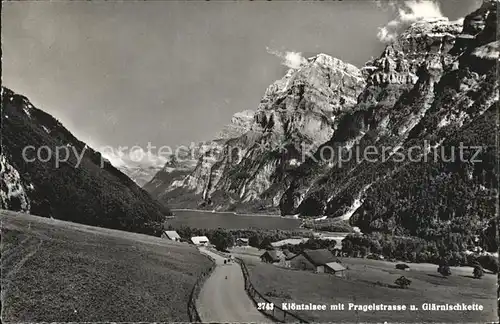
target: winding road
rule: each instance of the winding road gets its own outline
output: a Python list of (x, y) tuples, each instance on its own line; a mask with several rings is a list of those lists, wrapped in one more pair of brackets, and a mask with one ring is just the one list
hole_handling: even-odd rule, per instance
[(196, 304), (200, 317), (203, 322), (223, 322), (234, 323), (238, 322), (255, 323), (271, 323), (272, 321), (264, 315), (258, 311), (253, 302), (247, 294), (244, 288), (244, 279), (242, 271), (239, 264), (235, 262), (224, 264), (224, 257), (209, 250), (204, 248), (200, 248), (200, 252), (208, 255), (215, 259), (217, 266), (210, 276), (205, 282), (198, 296)]

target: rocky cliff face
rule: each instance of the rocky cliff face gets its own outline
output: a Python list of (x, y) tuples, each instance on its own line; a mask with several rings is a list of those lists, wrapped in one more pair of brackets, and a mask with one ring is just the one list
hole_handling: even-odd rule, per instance
[(61, 123), (48, 114), (33, 106), (27, 98), (6, 88), (2, 88), (2, 123), (1, 127), (2, 151), (0, 158), (1, 208), (29, 212), (37, 215), (92, 225), (152, 234), (159, 232), (166, 215), (170, 214), (169, 210), (155, 201), (143, 190), (93, 150), (73, 136)]
[(13, 210), (15, 211), (30, 212), (30, 202), (28, 196), (28, 188), (33, 189), (32, 184), (24, 184), (18, 171), (9, 163), (4, 155), (0, 155), (0, 179), (1, 183), (0, 190), (0, 208), (5, 209)]
[(357, 97), (366, 84), (361, 71), (353, 66), (324, 54), (320, 54), (309, 59), (305, 65), (298, 69), (290, 69), (284, 77), (271, 85), (266, 91), (250, 123), (247, 118), (244, 123), (247, 130), (244, 134), (220, 142), (224, 145), (215, 145), (212, 150), (202, 156), (194, 171), (184, 179), (162, 192), (154, 192), (162, 200), (176, 205), (182, 196), (181, 205), (185, 203), (192, 207), (202, 202), (212, 208), (245, 208), (270, 209), (277, 208), (280, 196), (285, 188), (283, 180), (299, 165), (303, 151), (312, 152), (332, 136), (341, 117), (354, 107)]

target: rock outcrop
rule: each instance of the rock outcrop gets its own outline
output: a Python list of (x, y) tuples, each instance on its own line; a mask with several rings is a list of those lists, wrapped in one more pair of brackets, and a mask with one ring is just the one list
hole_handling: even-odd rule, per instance
[(0, 179), (1, 183), (0, 190), (0, 208), (5, 209), (30, 213), (30, 202), (28, 196), (28, 188), (33, 189), (33, 184), (24, 184), (18, 171), (9, 163), (4, 155), (0, 155)]

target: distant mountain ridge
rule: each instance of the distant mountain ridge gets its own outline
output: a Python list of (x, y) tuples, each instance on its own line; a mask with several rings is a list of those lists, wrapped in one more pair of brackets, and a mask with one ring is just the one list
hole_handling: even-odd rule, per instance
[[(76, 138), (58, 121), (48, 114), (33, 106), (26, 97), (15, 93), (9, 89), (2, 87), (2, 123), (1, 128), (2, 150), (0, 158), (1, 180), (0, 195), (2, 208), (91, 225), (151, 234), (158, 234), (161, 230), (165, 216), (171, 214), (168, 208), (159, 204), (145, 191), (140, 188), (130, 179), (114, 167), (98, 153)], [(61, 153), (66, 147), (70, 154), (66, 160), (62, 154), (60, 163), (57, 167), (54, 155), (46, 163), (36, 157), (36, 150), (44, 147), (41, 155), (44, 159), (49, 150), (53, 155), (59, 147)], [(78, 156), (83, 153), (83, 158), (78, 166)]]

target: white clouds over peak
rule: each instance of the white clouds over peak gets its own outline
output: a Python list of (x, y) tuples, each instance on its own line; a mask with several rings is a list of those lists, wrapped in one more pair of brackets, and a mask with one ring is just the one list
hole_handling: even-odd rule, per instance
[(154, 167), (163, 166), (168, 160), (169, 154), (163, 155), (157, 155), (153, 153), (149, 150), (145, 150), (142, 148), (137, 146), (131, 147), (120, 147), (118, 148), (107, 146), (99, 148), (99, 150), (104, 158), (110, 161), (111, 164), (116, 167), (124, 167), (122, 166), (133, 167), (139, 166), (146, 167)]
[(288, 67), (288, 68), (297, 69), (301, 67), (303, 65), (307, 63), (307, 59), (302, 56), (302, 53), (298, 52), (289, 51), (283, 52), (276, 50), (270, 49), (268, 46), (266, 49), (268, 53), (274, 55), (279, 58), (281, 59), (281, 64)]
[(379, 32), (377, 34), (378, 39), (383, 42), (390, 42), (395, 40), (402, 31), (403, 31), (413, 23), (422, 20), (440, 18), (445, 19), (437, 2), (429, 0), (409, 0), (402, 3), (389, 2), (389, 6), (397, 12), (397, 17), (389, 22), (383, 27), (379, 28)]

